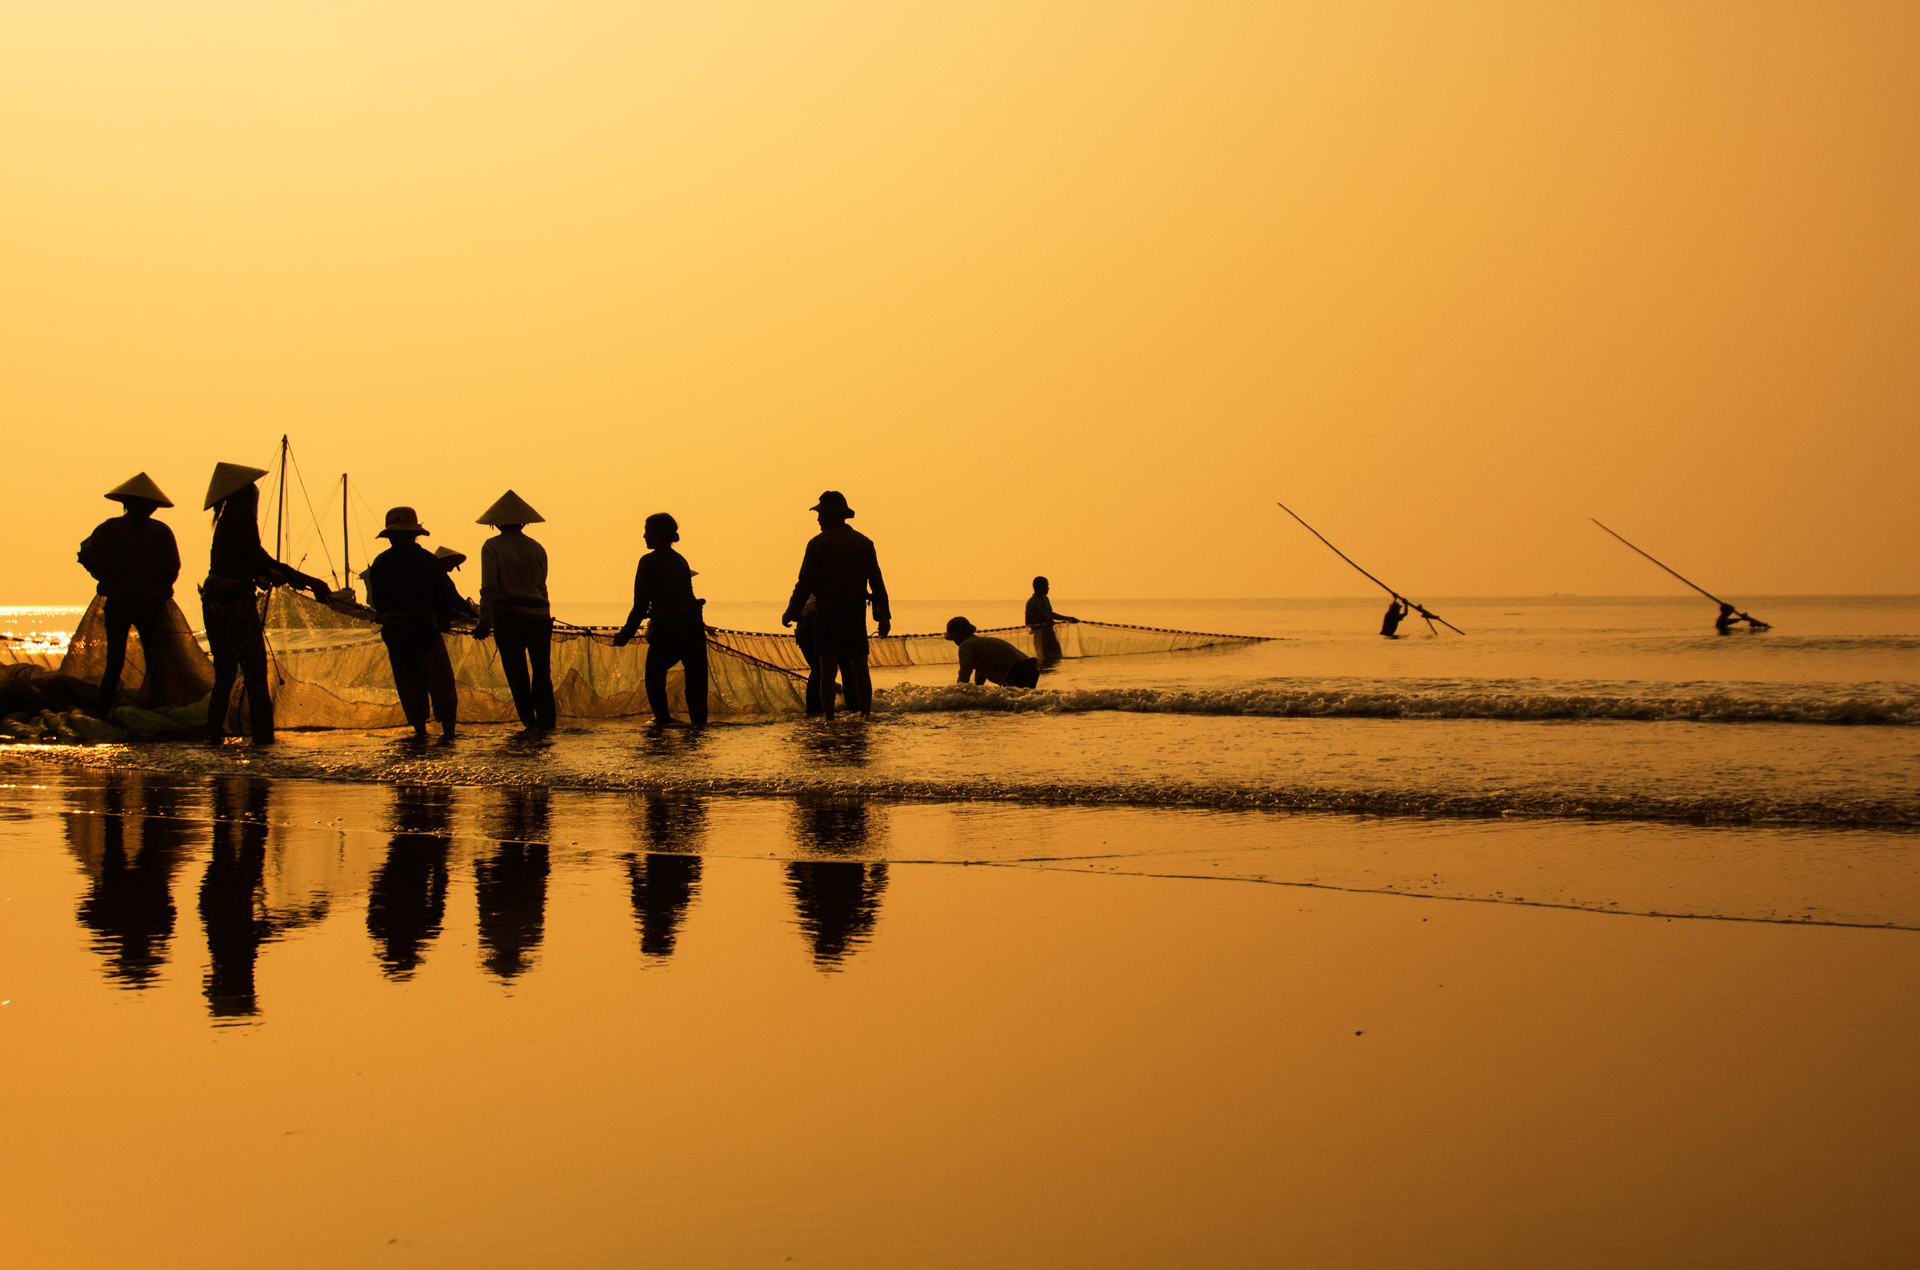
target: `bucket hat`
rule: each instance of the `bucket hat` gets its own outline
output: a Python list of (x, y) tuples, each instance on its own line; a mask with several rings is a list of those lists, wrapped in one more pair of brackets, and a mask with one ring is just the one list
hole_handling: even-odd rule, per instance
[(966, 618), (962, 616), (957, 616), (950, 619), (946, 626), (945, 637), (950, 640), (967, 638), (976, 632), (977, 628)]
[(413, 507), (397, 506), (387, 511), (384, 528), (376, 536), (391, 538), (397, 533), (424, 535), (431, 532), (418, 523), (417, 515)]
[(247, 486), (267, 475), (267, 470), (244, 465), (219, 462), (215, 468), (209, 485), (203, 510), (210, 509)]
[(170, 507), (175, 506), (145, 472), (140, 472), (107, 492), (104, 497), (114, 500), (140, 499), (155, 503), (158, 507)]
[(827, 512), (840, 515), (850, 519), (856, 514), (848, 505), (845, 497), (840, 491), (828, 490), (823, 492), (818, 501), (810, 510), (817, 512)]
[(523, 499), (510, 489), (498, 499), (477, 519), (476, 523), (495, 526), (514, 524), (542, 523), (545, 519)]

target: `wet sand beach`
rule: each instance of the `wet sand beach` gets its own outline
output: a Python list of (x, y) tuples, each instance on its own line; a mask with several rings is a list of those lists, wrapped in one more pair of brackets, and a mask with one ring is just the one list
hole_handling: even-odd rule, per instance
[(0, 771), (0, 1000), (10, 1068), (3, 1239), (12, 1265), (292, 1265), (1896, 1265), (1920, 1251), (1915, 1214), (1920, 896), (1911, 832), (1322, 815), (364, 784), (69, 768), (13, 751)]

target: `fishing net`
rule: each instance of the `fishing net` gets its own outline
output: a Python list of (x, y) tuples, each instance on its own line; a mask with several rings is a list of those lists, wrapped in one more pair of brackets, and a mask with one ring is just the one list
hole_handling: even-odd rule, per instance
[[(1264, 642), (1265, 637), (1201, 633), (1088, 621), (1072, 621), (1035, 631), (1025, 625), (981, 630), (980, 634), (999, 638), (1042, 660), (1182, 651)], [(958, 645), (937, 634), (911, 634), (869, 638), (869, 665), (878, 669), (958, 663)], [(709, 641), (766, 663), (804, 672), (807, 666), (798, 644), (791, 635), (713, 629)]]
[[(210, 661), (177, 603), (167, 601), (165, 636), (146, 647), (137, 630), (130, 631), (119, 686), (118, 701), (150, 707), (185, 706), (208, 696), (214, 675)], [(107, 646), (104, 597), (95, 597), (82, 617), (55, 671), (42, 670), (35, 676), (43, 693), (67, 693), (90, 704), (106, 668)], [(29, 672), (18, 671), (23, 687)]]
[[(263, 619), (273, 668), (276, 723), (281, 727), (380, 728), (405, 724), (379, 625), (370, 611), (355, 606), (322, 604), (288, 588), (275, 588), (263, 601)], [(558, 714), (572, 718), (609, 718), (649, 714), (643, 678), (647, 648), (643, 636), (623, 648), (612, 645), (612, 632), (556, 626), (550, 661)], [(789, 670), (710, 640), (708, 707), (712, 714), (760, 714), (803, 710), (804, 681)], [(460, 719), (473, 722), (509, 722), (518, 719), (494, 643), (455, 633), (444, 637), (456, 684)], [(668, 695), (674, 710), (685, 713), (684, 679), (679, 666), (669, 672)]]

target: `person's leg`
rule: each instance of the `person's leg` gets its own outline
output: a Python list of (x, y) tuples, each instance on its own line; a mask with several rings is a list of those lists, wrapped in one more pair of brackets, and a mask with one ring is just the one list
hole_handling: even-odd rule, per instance
[(679, 658), (677, 652), (649, 633), (645, 669), (645, 685), (647, 697), (654, 722), (662, 724), (672, 722), (666, 688), (669, 669)]
[(211, 741), (224, 740), (230, 697), (239, 669), (240, 658), (229, 616), (229, 604), (225, 601), (203, 598), (203, 616), (210, 654), (214, 667), (214, 678), (208, 702), (207, 724)]
[(551, 673), (552, 622), (550, 618), (538, 621), (536, 630), (531, 632), (527, 649), (530, 667), (531, 686), (537, 726), (547, 729), (553, 729), (557, 723), (557, 712)]
[(269, 744), (275, 741), (275, 725), (263, 628), (255, 602), (249, 598), (238, 603), (234, 611), (241, 673), (244, 678), (249, 709), (251, 738), (257, 744)]
[(387, 649), (391, 668), (404, 716), (417, 735), (425, 737), (428, 699), (428, 671), (426, 650), (411, 646), (404, 642), (388, 642)]
[(703, 633), (693, 636), (689, 645), (682, 650), (685, 692), (690, 721), (698, 727), (708, 723), (708, 691), (709, 673), (707, 644)]
[(175, 677), (169, 675), (169, 662), (173, 657), (172, 645), (174, 630), (170, 619), (171, 602), (167, 600), (143, 600), (131, 612), (132, 631), (140, 639), (144, 670), (143, 693), (156, 704), (164, 703), (162, 694), (172, 686)]
[(427, 688), (432, 716), (439, 721), (443, 736), (453, 736), (456, 727), (458, 707), (457, 687), (444, 637), (437, 632), (427, 650)]
[(518, 616), (504, 613), (497, 618), (494, 633), (495, 643), (518, 717), (525, 728), (535, 727), (536, 721), (529, 672), (526, 632)]
[(830, 646), (823, 641), (818, 654), (818, 670), (820, 717), (831, 722), (836, 714), (836, 680), (838, 672), (839, 660)]
[(97, 711), (103, 719), (114, 707), (120, 678), (123, 670), (129, 630), (134, 618), (133, 607), (126, 601), (110, 597), (105, 600), (103, 614), (107, 644), (106, 660), (97, 699)]
[(870, 715), (872, 707), (872, 687), (870, 671), (864, 649), (859, 649), (856, 655), (850, 655), (847, 661), (846, 676), (848, 683), (849, 705), (864, 716)]

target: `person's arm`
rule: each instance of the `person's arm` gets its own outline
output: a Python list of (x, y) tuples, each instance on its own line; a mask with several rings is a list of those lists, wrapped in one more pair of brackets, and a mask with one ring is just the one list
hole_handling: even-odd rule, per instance
[(177, 582), (181, 567), (181, 562), (175, 536), (169, 527), (161, 524), (164, 535), (166, 549), (163, 557), (166, 568), (166, 583), (169, 589)]
[(613, 640), (614, 646), (623, 647), (633, 639), (640, 623), (648, 615), (650, 600), (645, 556), (636, 566), (632, 606), (624, 624)]
[(807, 544), (797, 581), (781, 620), (783, 626), (792, 626), (799, 616), (809, 596), (813, 594), (812, 579), (816, 564), (816, 538)]
[(970, 653), (963, 643), (959, 648), (959, 664), (958, 683), (966, 685), (973, 670)]
[(266, 575), (274, 585), (285, 585), (310, 592), (314, 598), (324, 602), (331, 597), (331, 587), (324, 581), (281, 562), (274, 561), (268, 556), (271, 565)]
[(877, 634), (883, 638), (889, 635), (891, 626), (890, 602), (877, 558), (877, 550), (869, 544), (868, 555), (867, 582), (872, 598), (872, 612), (877, 625)]
[(97, 530), (81, 543), (77, 558), (90, 575), (97, 580), (101, 580), (101, 571), (105, 564), (103, 548), (99, 541), (99, 531)]

